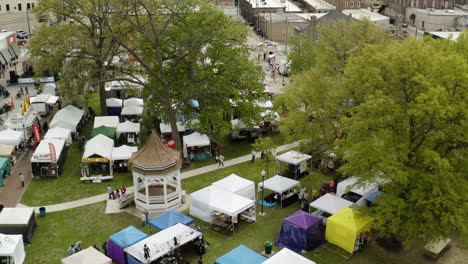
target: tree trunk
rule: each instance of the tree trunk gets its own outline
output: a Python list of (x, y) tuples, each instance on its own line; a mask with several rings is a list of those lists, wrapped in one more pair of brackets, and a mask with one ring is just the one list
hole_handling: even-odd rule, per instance
[(178, 151), (182, 151), (182, 143), (181, 139), (177, 126), (176, 118), (176, 114), (172, 106), (172, 105), (167, 109), (168, 113), (169, 120), (171, 127), (172, 133), (172, 137), (176, 143), (176, 148)]
[(99, 80), (98, 85), (100, 100), (100, 105), (101, 115), (107, 115), (106, 100), (105, 83)]

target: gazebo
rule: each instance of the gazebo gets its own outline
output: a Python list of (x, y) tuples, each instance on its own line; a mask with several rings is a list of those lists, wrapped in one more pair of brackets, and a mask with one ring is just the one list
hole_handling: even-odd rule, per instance
[(178, 207), (181, 203), (181, 183), (180, 170), (182, 163), (180, 156), (180, 152), (166, 146), (160, 139), (154, 131), (144, 147), (137, 152), (133, 153), (130, 162), (132, 162), (132, 169), (135, 192), (134, 196), (136, 207), (141, 210), (147, 210), (153, 212), (164, 212)]

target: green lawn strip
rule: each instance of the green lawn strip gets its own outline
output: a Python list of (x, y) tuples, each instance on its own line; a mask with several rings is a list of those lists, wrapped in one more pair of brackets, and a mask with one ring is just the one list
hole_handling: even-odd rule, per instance
[(137, 218), (127, 213), (111, 214), (108, 215), (104, 214), (105, 206), (105, 202), (98, 203), (77, 208), (58, 212), (48, 213), (46, 217), (37, 216), (38, 227), (33, 237), (32, 244), (26, 247), (26, 264), (43, 264), (60, 263), (60, 259), (68, 256), (67, 250), (70, 245), (78, 241), (82, 241), (82, 249), (86, 248), (95, 244), (101, 249), (102, 242), (107, 241), (109, 236), (131, 225), (141, 228), (141, 221)]

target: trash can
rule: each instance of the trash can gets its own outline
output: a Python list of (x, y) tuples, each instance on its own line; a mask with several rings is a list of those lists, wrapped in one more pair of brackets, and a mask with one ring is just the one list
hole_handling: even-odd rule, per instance
[(41, 217), (45, 217), (46, 215), (46, 208), (44, 207), (40, 207), (39, 209), (40, 215)]
[(265, 248), (265, 254), (267, 255), (271, 254), (272, 248), (272, 242), (268, 241), (267, 240), (264, 244)]

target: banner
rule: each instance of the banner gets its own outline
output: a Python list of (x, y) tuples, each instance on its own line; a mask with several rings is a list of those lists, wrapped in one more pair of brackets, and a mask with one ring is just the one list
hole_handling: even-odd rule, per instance
[(35, 140), (38, 142), (42, 141), (41, 140), (41, 135), (39, 130), (39, 126), (37, 125), (32, 125), (34, 136)]
[(48, 143), (49, 147), (49, 149), (51, 157), (51, 161), (52, 163), (56, 163), (57, 160), (55, 147), (52, 143)]
[(107, 162), (110, 160), (106, 158), (97, 157), (95, 158), (82, 158), (82, 162), (87, 163), (102, 162)]
[(173, 149), (176, 149), (176, 144), (174, 140), (170, 140), (164, 143), (164, 144), (169, 147)]
[(55, 81), (54, 77), (41, 77), (37, 78), (18, 78), (18, 84), (30, 84), (35, 83), (36, 80), (40, 81), (42, 83), (46, 83), (55, 82)]

